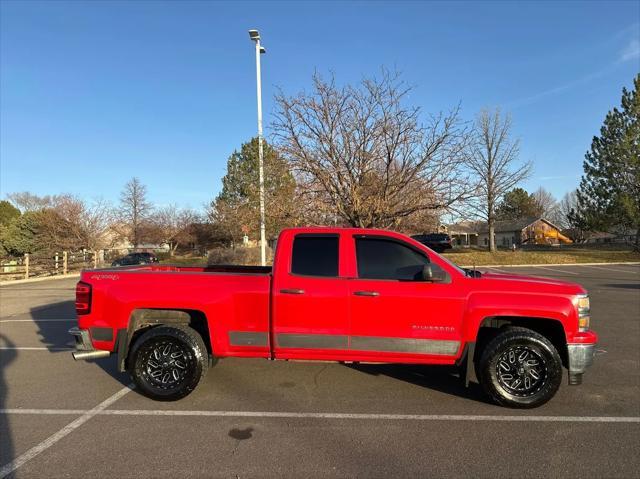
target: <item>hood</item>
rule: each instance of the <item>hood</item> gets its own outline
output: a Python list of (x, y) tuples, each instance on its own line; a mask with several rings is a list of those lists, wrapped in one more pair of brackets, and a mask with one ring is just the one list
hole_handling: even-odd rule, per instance
[[(509, 282), (511, 286), (521, 287), (525, 290), (537, 290), (554, 291), (559, 293), (572, 294), (586, 294), (586, 290), (581, 285), (566, 281), (543, 277), (496, 273), (483, 273), (480, 279), (501, 282)], [(507, 287), (506, 283), (504, 286)]]

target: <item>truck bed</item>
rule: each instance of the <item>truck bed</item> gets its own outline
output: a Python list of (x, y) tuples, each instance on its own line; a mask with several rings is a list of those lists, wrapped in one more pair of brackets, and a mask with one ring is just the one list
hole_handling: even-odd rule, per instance
[(92, 307), (90, 313), (79, 317), (78, 326), (83, 329), (94, 328), (108, 328), (114, 332), (107, 341), (95, 341), (96, 348), (114, 351), (117, 332), (128, 328), (135, 311), (154, 310), (199, 311), (208, 321), (209, 339), (217, 356), (249, 355), (259, 357), (269, 357), (268, 344), (248, 348), (235, 345), (231, 339), (236, 334), (267, 334), (269, 329), (269, 318), (271, 267), (233, 265), (193, 266), (151, 264), (82, 271), (81, 281), (92, 285)]

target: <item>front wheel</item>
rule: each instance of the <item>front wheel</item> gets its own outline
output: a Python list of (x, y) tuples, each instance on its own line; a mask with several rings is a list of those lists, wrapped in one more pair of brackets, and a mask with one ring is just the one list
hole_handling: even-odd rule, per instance
[(482, 352), (477, 369), (478, 378), (485, 392), (498, 404), (515, 408), (534, 408), (546, 403), (555, 395), (562, 381), (562, 362), (557, 350), (547, 338), (529, 329), (518, 327), (512, 327), (499, 334), (489, 342)]
[(195, 330), (186, 326), (157, 326), (143, 333), (133, 345), (130, 358), (130, 372), (135, 383), (144, 394), (153, 399), (167, 401), (179, 400), (192, 392), (207, 372), (208, 362), (208, 353), (201, 337)]

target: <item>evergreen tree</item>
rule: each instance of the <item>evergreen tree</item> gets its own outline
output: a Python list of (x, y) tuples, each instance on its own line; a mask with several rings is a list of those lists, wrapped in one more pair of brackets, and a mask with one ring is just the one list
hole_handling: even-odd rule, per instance
[[(222, 180), (223, 186), (221, 192), (212, 203), (210, 216), (215, 228), (229, 240), (239, 242), (246, 233), (253, 240), (259, 239), (259, 165), (258, 138), (253, 138), (230, 156), (227, 163), (227, 171)], [(298, 207), (295, 203), (296, 183), (289, 169), (288, 163), (265, 141), (263, 145), (265, 202), (265, 218), (267, 239), (276, 237), (282, 228), (295, 225)]]
[(637, 250), (640, 239), (640, 98), (637, 93), (640, 86), (640, 73), (634, 80), (634, 88), (630, 91), (623, 87), (621, 109), (615, 108), (608, 112), (600, 131), (600, 135), (593, 138), (590, 151), (585, 154), (584, 172), (578, 193), (578, 208), (576, 221), (589, 229), (607, 231), (632, 230), (636, 235), (635, 245)]
[(506, 193), (502, 201), (496, 210), (496, 218), (499, 220), (515, 220), (530, 217), (539, 216), (539, 208), (533, 196), (531, 195), (525, 190), (521, 188), (514, 188), (514, 189)]
[(43, 212), (39, 211), (29, 211), (17, 218), (7, 226), (2, 228), (0, 235), (0, 244), (2, 247), (2, 252), (17, 256), (27, 253), (39, 252), (47, 246), (41, 239), (42, 234)]
[(21, 215), (20, 210), (12, 205), (9, 201), (3, 200), (0, 203), (0, 226), (7, 226), (14, 220)]

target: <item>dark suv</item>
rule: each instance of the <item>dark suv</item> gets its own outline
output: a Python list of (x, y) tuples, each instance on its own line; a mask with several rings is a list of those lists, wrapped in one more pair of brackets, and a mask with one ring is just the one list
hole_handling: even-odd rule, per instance
[(124, 266), (144, 264), (157, 263), (158, 259), (153, 253), (143, 252), (134, 252), (127, 255), (112, 262), (112, 266), (116, 267), (119, 266)]
[(444, 233), (434, 233), (430, 234), (415, 235), (412, 238), (428, 247), (434, 251), (441, 253), (448, 249), (452, 249), (451, 239), (449, 235)]

